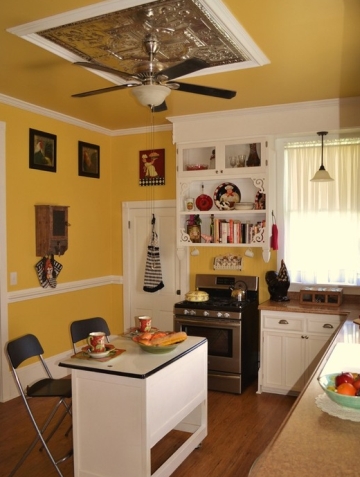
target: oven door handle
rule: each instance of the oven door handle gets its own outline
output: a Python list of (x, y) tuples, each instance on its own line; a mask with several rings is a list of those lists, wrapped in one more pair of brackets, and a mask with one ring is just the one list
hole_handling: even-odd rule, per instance
[(213, 321), (208, 319), (204, 320), (199, 320), (185, 319), (175, 318), (175, 322), (180, 324), (189, 325), (196, 325), (214, 327), (223, 326), (223, 327), (227, 325), (232, 327), (230, 328), (240, 328), (241, 326), (241, 322), (233, 321), (230, 323), (225, 320), (218, 320), (214, 319)]

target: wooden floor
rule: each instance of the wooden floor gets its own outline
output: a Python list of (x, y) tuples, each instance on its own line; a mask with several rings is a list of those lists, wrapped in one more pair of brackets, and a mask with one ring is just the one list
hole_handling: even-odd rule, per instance
[[(255, 382), (241, 395), (235, 395), (209, 391), (208, 402), (208, 435), (200, 448), (194, 451), (172, 475), (172, 477), (191, 477), (196, 476), (219, 477), (246, 477), (254, 461), (263, 451), (272, 438), (295, 401), (294, 397), (264, 393), (260, 395), (256, 394), (257, 386)], [(19, 397), (9, 402), (0, 404), (0, 477), (6, 477), (28, 446), (35, 434), (24, 405)], [(44, 451), (40, 452), (38, 445), (15, 475), (19, 477), (54, 477), (58, 475)], [(183, 441), (187, 435), (174, 431), (152, 449), (152, 473)], [(56, 458), (66, 453), (71, 446), (71, 434), (67, 439), (63, 436), (69, 426), (68, 420), (50, 442)], [(59, 465), (64, 477), (73, 477), (73, 459), (71, 458)], [(50, 406), (41, 399), (34, 399), (32, 403), (40, 417)], [(123, 477), (119, 471), (119, 477)]]

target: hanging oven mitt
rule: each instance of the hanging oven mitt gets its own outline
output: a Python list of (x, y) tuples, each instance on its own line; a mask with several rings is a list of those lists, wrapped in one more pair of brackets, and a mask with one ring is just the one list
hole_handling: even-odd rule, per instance
[(36, 263), (35, 267), (39, 280), (40, 284), (43, 288), (47, 288), (49, 286), (56, 289), (57, 283), (57, 277), (62, 269), (64, 267), (54, 259), (54, 255), (50, 256), (44, 256), (40, 261)]
[(273, 210), (272, 212), (272, 222), (273, 220), (272, 229), (271, 244), (271, 248), (274, 250), (278, 250), (278, 228), (277, 228), (275, 216)]
[(157, 291), (163, 288), (164, 286), (162, 279), (162, 273), (160, 259), (160, 255), (158, 243), (158, 236), (155, 229), (155, 217), (153, 213), (152, 226), (152, 230), (151, 237), (147, 252), (147, 257), (145, 269), (145, 273), (143, 290), (146, 292), (152, 293)]

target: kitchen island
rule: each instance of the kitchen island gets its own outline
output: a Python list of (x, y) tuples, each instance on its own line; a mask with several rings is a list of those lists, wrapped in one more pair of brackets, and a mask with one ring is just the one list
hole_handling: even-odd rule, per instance
[[(199, 446), (207, 434), (207, 342), (205, 338), (189, 337), (173, 350), (164, 354), (152, 354), (141, 349), (138, 344), (124, 337), (111, 341), (115, 348), (125, 351), (118, 356), (105, 362), (97, 359), (82, 359), (73, 357), (63, 361), (58, 365), (72, 369), (73, 436), (74, 446), (74, 477), (168, 477), (194, 449)], [(151, 448), (173, 429), (179, 430), (189, 433), (189, 438), (151, 475)]]
[(360, 307), (358, 303), (343, 304), (339, 307), (330, 309), (319, 306), (300, 305), (295, 299), (289, 302), (279, 303), (269, 301), (260, 305), (260, 309), (306, 313), (326, 313), (343, 315), (345, 321), (339, 328), (323, 358), (305, 387), (297, 399), (292, 409), (267, 449), (255, 462), (249, 474), (250, 477), (298, 477), (306, 475), (308, 477), (332, 477), (355, 476), (359, 475), (358, 459), (360, 431), (360, 422), (346, 420), (327, 414), (316, 405), (315, 399), (323, 393), (317, 380), (318, 376), (325, 373), (333, 351), (338, 343), (360, 344), (360, 335), (359, 326), (354, 324), (353, 320), (359, 317)]

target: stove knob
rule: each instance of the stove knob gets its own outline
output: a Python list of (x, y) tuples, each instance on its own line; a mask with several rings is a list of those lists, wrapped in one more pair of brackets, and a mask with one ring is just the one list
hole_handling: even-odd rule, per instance
[(205, 316), (210, 316), (210, 315), (209, 311), (204, 311), (203, 314)]
[(224, 315), (225, 318), (229, 318), (230, 316), (231, 315), (227, 312), (225, 312)]
[(189, 314), (189, 310), (185, 309), (184, 311), (184, 315), (188, 315)]
[(223, 315), (223, 313), (221, 312), (217, 312), (217, 317), (221, 318)]
[(194, 316), (195, 314), (196, 316), (196, 311), (194, 310), (190, 310), (190, 315)]

